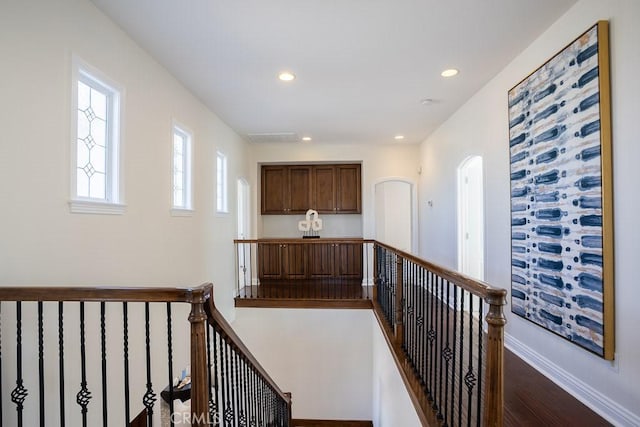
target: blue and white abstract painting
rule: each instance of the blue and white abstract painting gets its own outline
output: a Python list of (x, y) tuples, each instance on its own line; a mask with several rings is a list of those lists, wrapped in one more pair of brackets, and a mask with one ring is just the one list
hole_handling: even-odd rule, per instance
[(511, 188), (511, 207), (512, 281), (511, 304), (512, 312), (566, 338), (579, 346), (604, 357), (604, 300), (603, 211), (600, 83), (598, 29), (597, 24), (511, 90), (508, 97)]

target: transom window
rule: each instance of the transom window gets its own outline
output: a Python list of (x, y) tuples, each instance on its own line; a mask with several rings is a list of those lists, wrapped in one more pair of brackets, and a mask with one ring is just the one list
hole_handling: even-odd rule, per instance
[(191, 183), (191, 142), (192, 138), (190, 133), (182, 128), (174, 125), (173, 130), (173, 209), (192, 210)]
[(227, 157), (222, 152), (218, 151), (217, 156), (216, 168), (217, 174), (216, 211), (219, 213), (228, 213), (228, 198)]

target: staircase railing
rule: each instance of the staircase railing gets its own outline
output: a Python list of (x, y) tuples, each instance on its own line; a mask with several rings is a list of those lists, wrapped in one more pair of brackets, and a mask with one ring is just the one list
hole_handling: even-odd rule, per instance
[(506, 304), (506, 292), (448, 269), (436, 265), (376, 241), (374, 252), (375, 264), (374, 308), (399, 365), (404, 379), (423, 424), (432, 425), (503, 426), (504, 391), (503, 364), (504, 353), (503, 330), (506, 322), (502, 307)]
[[(212, 284), (192, 288), (26, 287), (0, 287), (0, 425), (30, 426), (59, 425), (128, 425), (141, 410), (146, 413), (146, 425), (168, 425), (188, 421), (194, 426), (217, 425), (289, 426), (291, 418), (291, 397), (280, 390), (238, 337), (214, 305)], [(190, 410), (179, 414), (173, 400), (190, 398)], [(176, 378), (187, 384), (190, 370), (190, 383), (181, 387), (174, 385)], [(158, 406), (158, 394), (167, 401)]]

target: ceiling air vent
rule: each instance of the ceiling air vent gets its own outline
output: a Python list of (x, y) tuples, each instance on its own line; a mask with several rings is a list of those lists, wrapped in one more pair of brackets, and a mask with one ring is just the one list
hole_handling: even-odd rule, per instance
[(248, 134), (248, 137), (251, 142), (258, 143), (264, 143), (287, 142), (298, 142), (299, 138), (297, 134), (292, 132), (284, 132), (280, 133), (252, 133)]

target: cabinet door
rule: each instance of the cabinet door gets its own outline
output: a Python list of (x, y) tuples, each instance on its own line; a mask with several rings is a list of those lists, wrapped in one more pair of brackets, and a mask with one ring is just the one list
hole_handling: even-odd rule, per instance
[(336, 188), (335, 177), (335, 168), (331, 165), (316, 165), (313, 169), (313, 192), (314, 209), (321, 213), (335, 213), (335, 192)]
[(282, 245), (282, 249), (285, 258), (284, 263), (285, 278), (290, 279), (303, 279), (307, 277), (307, 245), (294, 243), (295, 244), (288, 243)]
[(282, 214), (286, 213), (285, 209), (286, 191), (285, 187), (287, 179), (287, 171), (285, 166), (262, 166), (261, 183), (261, 210), (262, 214)]
[(288, 184), (288, 203), (286, 203), (285, 210), (287, 214), (303, 214), (312, 207), (311, 196), (311, 166), (303, 166), (288, 166), (287, 180)]
[(284, 260), (283, 259), (282, 245), (277, 243), (259, 243), (258, 246), (258, 255), (257, 253), (259, 268), (259, 279), (278, 279), (282, 277)]
[(309, 260), (309, 277), (314, 278), (324, 278), (333, 277), (335, 273), (335, 244), (314, 244), (308, 244)]
[(335, 166), (337, 187), (336, 196), (336, 213), (361, 213), (361, 168), (359, 164), (352, 164), (350, 165), (339, 165)]
[(362, 244), (356, 243), (340, 243), (336, 245), (336, 253), (337, 275), (342, 278), (358, 278), (362, 279), (363, 274), (362, 267)]

